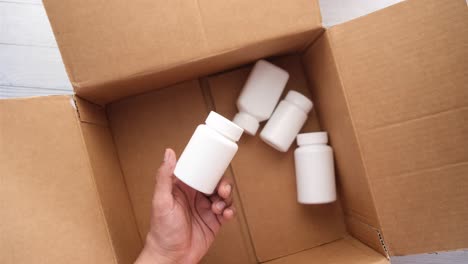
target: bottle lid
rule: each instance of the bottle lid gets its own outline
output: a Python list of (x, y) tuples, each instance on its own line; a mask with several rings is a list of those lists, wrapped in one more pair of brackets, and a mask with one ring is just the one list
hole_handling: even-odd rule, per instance
[(217, 113), (213, 111), (211, 111), (205, 121), (206, 124), (225, 136), (234, 141), (238, 141), (243, 133), (243, 129), (234, 123)]
[(239, 126), (244, 129), (245, 132), (250, 135), (253, 136), (255, 135), (259, 127), (259, 121), (254, 117), (244, 112), (240, 112), (235, 115), (233, 122)]
[(315, 144), (326, 144), (328, 141), (328, 137), (327, 132), (313, 132), (309, 133), (306, 133), (298, 134), (296, 139), (299, 146)]
[(290, 90), (286, 96), (284, 100), (285, 100), (295, 105), (301, 109), (306, 113), (307, 113), (312, 109), (313, 105), (312, 101), (305, 96), (298, 92), (293, 90)]

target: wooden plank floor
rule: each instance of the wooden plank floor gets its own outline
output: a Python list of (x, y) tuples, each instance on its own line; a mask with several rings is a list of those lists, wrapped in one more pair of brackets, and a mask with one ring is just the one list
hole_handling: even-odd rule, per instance
[(41, 0), (14, 0), (12, 1), (0, 1), (0, 98), (22, 97), (57, 94), (72, 94), (72, 88), (65, 71), (58, 48), (43, 6)]

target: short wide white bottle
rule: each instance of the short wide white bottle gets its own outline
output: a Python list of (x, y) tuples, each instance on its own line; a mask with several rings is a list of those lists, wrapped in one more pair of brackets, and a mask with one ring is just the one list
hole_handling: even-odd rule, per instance
[(277, 104), (289, 78), (289, 73), (282, 69), (264, 60), (258, 60), (254, 66), (245, 84), (237, 101), (237, 107), (239, 111), (234, 117), (233, 122), (240, 126), (248, 135), (255, 135), (259, 127), (259, 122), (269, 119), (274, 109)]
[(286, 152), (294, 141), (294, 140), (306, 121), (309, 113), (313, 106), (312, 101), (305, 96), (298, 92), (291, 90), (286, 96), (278, 105), (276, 108), (260, 134), (260, 138), (266, 143), (276, 149), (282, 152)]
[(333, 156), (333, 151), (331, 147), (327, 145), (328, 137), (326, 132), (317, 132), (313, 133), (305, 133), (297, 135), (297, 143), (299, 147), (294, 152), (296, 176), (298, 202), (304, 204), (322, 204), (332, 202), (336, 200), (336, 193), (335, 178)]
[(174, 175), (187, 185), (205, 194), (212, 194), (237, 151), (238, 147), (236, 143), (240, 138), (243, 132), (242, 128), (215, 112), (211, 111), (204, 124), (198, 126), (181, 155), (177, 163), (174, 171)]

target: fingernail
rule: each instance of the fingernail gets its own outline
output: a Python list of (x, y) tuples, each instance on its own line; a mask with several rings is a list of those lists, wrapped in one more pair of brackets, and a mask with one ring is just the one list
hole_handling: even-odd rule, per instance
[(164, 157), (163, 162), (164, 162), (168, 161), (169, 157), (169, 151), (170, 150), (166, 149), (164, 155)]
[(233, 187), (229, 184), (226, 184), (228, 185), (224, 185), (226, 186), (224, 187), (226, 192), (229, 193), (231, 192), (232, 188)]
[(233, 217), (234, 215), (235, 214), (233, 209), (227, 208), (229, 209), (226, 209), (224, 213), (225, 213), (225, 215), (229, 217)]
[(218, 202), (216, 206), (219, 210), (223, 210), (226, 205), (225, 202)]

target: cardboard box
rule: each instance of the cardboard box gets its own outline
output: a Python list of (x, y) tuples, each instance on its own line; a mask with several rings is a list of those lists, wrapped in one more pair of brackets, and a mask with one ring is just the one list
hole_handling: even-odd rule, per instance
[(318, 5), (315, 1), (211, 1), (115, 1), (111, 2), (79, 1), (71, 3), (47, 0), (45, 5), (76, 93), (74, 97), (60, 96), (0, 100), (0, 263), (132, 263), (141, 249), (148, 227), (154, 176), (165, 148), (173, 147), (179, 155), (196, 126), (202, 122), (211, 108), (231, 119), (236, 110), (234, 103), (250, 69), (250, 64), (232, 69), (265, 56), (276, 56), (270, 60), (292, 74), (287, 88), (301, 91), (313, 99), (315, 106), (303, 131), (328, 130), (335, 153), (340, 201), (329, 205), (307, 206), (297, 204), (292, 152), (280, 153), (267, 146), (257, 137), (244, 136), (239, 144), (239, 151), (226, 174), (236, 185), (235, 200), (239, 216), (223, 228), (203, 263), (388, 263), (387, 257), (468, 248), (468, 86), (468, 15), (465, 1), (410, 0), (326, 30), (321, 27)]

